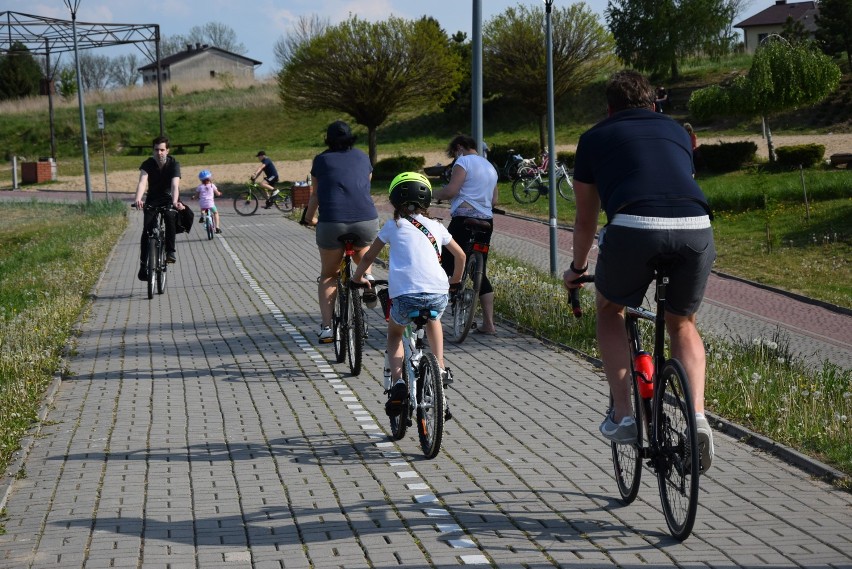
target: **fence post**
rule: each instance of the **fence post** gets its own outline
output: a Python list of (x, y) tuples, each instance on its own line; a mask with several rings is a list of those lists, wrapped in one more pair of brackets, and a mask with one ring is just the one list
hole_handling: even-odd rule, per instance
[(17, 191), (18, 187), (17, 167), (18, 163), (17, 156), (13, 155), (12, 158), (12, 189)]
[(809, 223), (809, 205), (806, 188), (804, 175), (803, 172), (803, 167), (800, 163), (800, 174), (803, 191), (804, 198), (804, 202), (806, 207), (806, 222)]

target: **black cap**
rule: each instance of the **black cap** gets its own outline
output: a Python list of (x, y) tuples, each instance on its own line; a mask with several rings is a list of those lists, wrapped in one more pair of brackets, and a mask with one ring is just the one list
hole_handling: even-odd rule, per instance
[(261, 150), (256, 155), (256, 157), (265, 156), (267, 156), (266, 155), (265, 151)]
[(342, 138), (347, 138), (353, 136), (349, 125), (345, 122), (339, 120), (332, 123), (328, 126), (326, 137), (327, 141), (333, 141)]

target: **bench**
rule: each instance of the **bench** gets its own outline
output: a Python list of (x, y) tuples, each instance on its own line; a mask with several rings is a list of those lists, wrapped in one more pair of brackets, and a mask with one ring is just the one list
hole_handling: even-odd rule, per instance
[(838, 153), (830, 156), (830, 164), (834, 167), (838, 167), (844, 165), (849, 170), (849, 166), (852, 161), (852, 153)]
[[(184, 153), (184, 149), (188, 147), (189, 148), (197, 147), (199, 153), (204, 153), (205, 148), (211, 144), (208, 142), (197, 142), (195, 143), (170, 143), (170, 150), (176, 154), (180, 154)], [(147, 150), (152, 150), (152, 144), (147, 144), (145, 145), (127, 145), (126, 148), (134, 151), (138, 154), (142, 154)]]

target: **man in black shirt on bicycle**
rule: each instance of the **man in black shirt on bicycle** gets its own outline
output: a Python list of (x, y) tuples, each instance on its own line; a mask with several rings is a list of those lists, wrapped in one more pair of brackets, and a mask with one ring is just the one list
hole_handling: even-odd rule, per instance
[[(144, 206), (157, 207), (172, 206), (177, 210), (183, 210), (184, 206), (179, 202), (180, 164), (173, 157), (169, 156), (169, 139), (163, 135), (153, 140), (153, 156), (145, 160), (140, 167), (140, 174), (134, 202), (137, 210), (143, 211)], [(139, 280), (147, 281), (147, 258), (148, 254), (147, 239), (157, 220), (156, 211), (144, 210), (144, 219), (141, 240), (140, 260), (141, 264), (138, 275)], [(166, 259), (168, 263), (176, 263), (175, 246), (176, 224), (177, 213), (173, 209), (165, 212), (165, 239)], [(143, 203), (142, 198), (147, 188), (147, 194)]]
[(595, 273), (598, 345), (613, 399), (613, 408), (599, 428), (603, 436), (621, 445), (636, 442), (637, 434), (630, 397), (630, 359), (624, 319), (624, 306), (640, 306), (654, 277), (653, 264), (663, 257), (676, 259), (668, 269), (669, 279), (665, 318), (673, 357), (678, 358), (686, 370), (694, 402), (702, 467), (706, 471), (713, 458), (712, 431), (704, 415), (705, 349), (696, 326), (696, 316), (716, 254), (706, 198), (695, 181), (691, 142), (685, 130), (668, 116), (654, 112), (655, 92), (645, 77), (633, 70), (616, 72), (605, 86), (609, 116), (580, 136), (575, 159), (574, 182), (577, 209), (574, 232), (574, 259), (562, 278), (567, 289), (579, 286), (573, 281), (586, 272), (601, 206), (607, 215), (607, 223), (598, 236), (599, 253)]

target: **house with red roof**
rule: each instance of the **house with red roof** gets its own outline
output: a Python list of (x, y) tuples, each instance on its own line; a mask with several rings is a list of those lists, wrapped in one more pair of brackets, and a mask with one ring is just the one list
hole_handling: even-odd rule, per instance
[(800, 2), (788, 2), (784, 0), (776, 0), (773, 5), (734, 25), (735, 28), (739, 28), (743, 30), (745, 50), (752, 54), (763, 39), (772, 34), (779, 34), (783, 29), (787, 21), (790, 17), (793, 22), (801, 22), (804, 28), (812, 37), (817, 28), (815, 18), (819, 11), (817, 3), (812, 1)]

